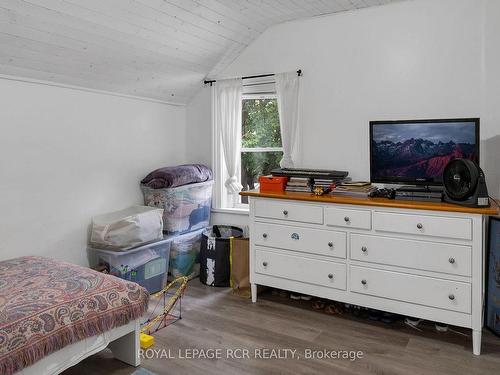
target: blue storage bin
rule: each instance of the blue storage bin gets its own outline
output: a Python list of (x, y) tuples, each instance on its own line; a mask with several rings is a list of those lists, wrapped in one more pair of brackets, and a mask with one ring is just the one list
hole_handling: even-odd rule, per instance
[(166, 237), (162, 240), (123, 252), (119, 252), (93, 248), (88, 248), (89, 264), (91, 268), (103, 271), (126, 280), (135, 282), (147, 289), (151, 294), (159, 291), (166, 285), (169, 265), (171, 242), (171, 238)]

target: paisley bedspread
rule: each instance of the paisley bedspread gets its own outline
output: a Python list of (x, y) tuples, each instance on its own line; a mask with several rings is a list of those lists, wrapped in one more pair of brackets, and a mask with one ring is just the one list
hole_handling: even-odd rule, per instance
[(96, 335), (125, 324), (140, 317), (146, 311), (149, 296), (146, 290), (136, 284), (80, 266), (47, 258), (30, 256), (0, 262), (0, 374), (12, 374), (36, 362), (45, 356), (79, 340)]

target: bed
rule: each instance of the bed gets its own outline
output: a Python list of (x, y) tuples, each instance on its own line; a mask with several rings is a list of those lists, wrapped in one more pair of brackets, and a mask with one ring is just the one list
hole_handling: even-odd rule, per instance
[(97, 272), (87, 268), (47, 258), (30, 256), (12, 259), (0, 262), (0, 374), (10, 375), (16, 373), (26, 375), (57, 374), (74, 365), (83, 359), (109, 346), (116, 358), (134, 366), (139, 366), (139, 320), (147, 308), (149, 294), (137, 284)]

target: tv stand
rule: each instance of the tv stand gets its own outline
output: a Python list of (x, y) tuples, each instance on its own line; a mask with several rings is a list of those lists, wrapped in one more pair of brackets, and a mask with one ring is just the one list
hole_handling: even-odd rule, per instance
[(257, 302), (257, 285), (263, 285), (336, 301), (472, 329), (472, 348), (474, 354), (480, 355), (481, 333), (483, 325), (485, 230), (487, 223), (486, 215), (497, 215), (499, 211), (495, 201), (488, 208), (473, 208), (444, 203), (397, 201), (381, 198), (358, 198), (330, 195), (317, 196), (307, 193), (246, 191), (239, 194), (249, 197), (250, 215), (250, 276), (252, 301)]
[(441, 202), (444, 190), (443, 187), (437, 186), (403, 186), (396, 189), (395, 194), (395, 199), (404, 200), (426, 201)]

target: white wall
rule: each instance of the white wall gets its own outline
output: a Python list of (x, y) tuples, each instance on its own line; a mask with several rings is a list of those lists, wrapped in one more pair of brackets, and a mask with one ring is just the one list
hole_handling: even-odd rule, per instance
[[(500, 8), (497, 0), (418, 0), (393, 4), (281, 24), (266, 31), (237, 58), (219, 77), (230, 77), (302, 69), (304, 73), (301, 83), (301, 122), (303, 129), (302, 150), (300, 166), (348, 170), (354, 179), (369, 179), (369, 141), (368, 124), (370, 120), (469, 117), (481, 116), (482, 150), (482, 164), (486, 169), (491, 194), (500, 196), (500, 174), (497, 169), (500, 158), (500, 128), (499, 93), (500, 59), (498, 47), (500, 43)], [(210, 129), (209, 113), (198, 118), (207, 118), (206, 122), (196, 125)], [(224, 216), (223, 221), (231, 220), (231, 216)]]
[(186, 145), (187, 163), (203, 163), (210, 167), (212, 163), (211, 156), (212, 145), (211, 130), (211, 109), (212, 105), (211, 98), (211, 88), (208, 86), (202, 89), (195, 95), (187, 106), (186, 111), (186, 120), (187, 124), (186, 129), (186, 137), (187, 143)]
[(64, 88), (0, 79), (0, 197), (0, 259), (24, 255), (44, 255), (81, 264), (87, 264), (85, 248), (91, 216), (143, 203), (138, 181), (151, 170), (164, 165), (180, 163), (186, 161), (185, 144), (185, 107), (174, 106)]
[(484, 45), (483, 56), (483, 66), (484, 72), (483, 77), (482, 108), (481, 113), (482, 129), (481, 131), (483, 140), (481, 144), (483, 157), (481, 163), (486, 172), (490, 195), (500, 198), (500, 1), (496, 0), (488, 0), (484, 8), (484, 32), (483, 41)]

